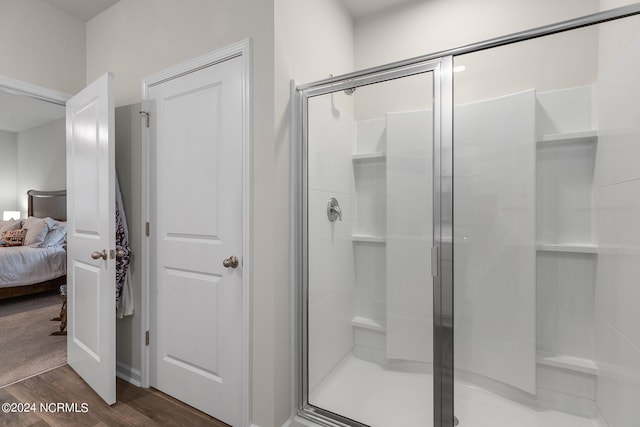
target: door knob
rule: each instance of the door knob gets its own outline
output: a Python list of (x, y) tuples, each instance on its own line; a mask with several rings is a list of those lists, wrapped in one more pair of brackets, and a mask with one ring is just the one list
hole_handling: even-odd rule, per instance
[(223, 261), (223, 266), (229, 268), (235, 268), (237, 267), (239, 263), (239, 259), (234, 255), (232, 255), (232, 256), (224, 260)]
[(108, 254), (105, 248), (102, 252), (96, 251), (92, 252), (91, 257), (93, 258), (91, 259), (97, 260), (101, 258), (104, 260), (107, 260), (108, 258)]

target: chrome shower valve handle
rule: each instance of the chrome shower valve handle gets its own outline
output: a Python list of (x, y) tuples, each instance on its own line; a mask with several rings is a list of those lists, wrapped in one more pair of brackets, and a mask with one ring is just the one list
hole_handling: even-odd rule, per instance
[(342, 222), (342, 211), (336, 198), (332, 197), (327, 201), (327, 216), (330, 222), (334, 222), (338, 219)]

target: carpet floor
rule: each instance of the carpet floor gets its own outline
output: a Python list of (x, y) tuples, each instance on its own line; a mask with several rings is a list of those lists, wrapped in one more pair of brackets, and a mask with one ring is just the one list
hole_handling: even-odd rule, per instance
[(49, 320), (59, 315), (61, 304), (59, 295), (55, 292), (31, 296), (19, 297), (0, 301), (0, 388), (7, 385), (59, 366), (66, 363), (66, 336), (51, 336), (50, 333), (59, 330), (60, 323)]

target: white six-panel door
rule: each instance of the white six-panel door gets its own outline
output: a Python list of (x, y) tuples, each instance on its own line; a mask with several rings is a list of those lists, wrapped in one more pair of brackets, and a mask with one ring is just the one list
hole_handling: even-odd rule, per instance
[[(234, 426), (242, 424), (242, 365), (243, 313), (242, 309), (243, 197), (243, 60), (239, 56), (148, 86), (150, 121), (150, 240), (149, 244), (150, 346), (150, 385)], [(237, 266), (231, 257), (237, 257)]]
[(107, 73), (68, 101), (66, 105), (67, 165), (68, 266), (67, 270), (68, 300), (68, 326), (67, 347), (69, 364), (109, 405), (115, 402), (115, 250), (115, 208), (115, 164), (113, 74)]

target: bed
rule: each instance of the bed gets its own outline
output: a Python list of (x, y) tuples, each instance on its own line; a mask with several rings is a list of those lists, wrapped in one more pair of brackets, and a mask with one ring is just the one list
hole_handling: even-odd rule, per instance
[[(46, 247), (13, 246), (9, 247), (0, 246), (0, 299), (2, 299), (59, 289), (59, 285), (66, 284), (66, 249), (63, 241), (56, 238), (56, 243)], [(62, 222), (66, 222), (66, 190), (54, 191), (44, 191), (28, 190), (28, 216), (38, 218), (52, 218), (55, 228)]]

